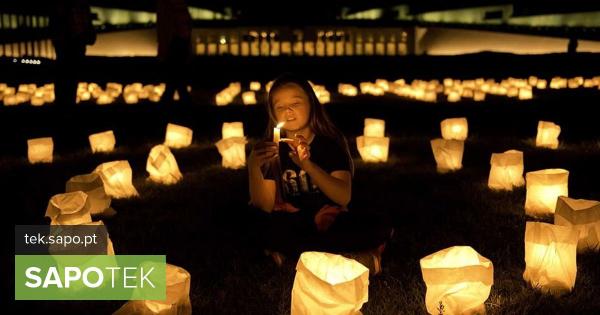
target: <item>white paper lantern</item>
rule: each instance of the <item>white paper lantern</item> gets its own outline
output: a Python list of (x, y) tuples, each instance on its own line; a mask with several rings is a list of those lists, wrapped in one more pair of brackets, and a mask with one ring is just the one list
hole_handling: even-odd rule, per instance
[(88, 198), (87, 194), (81, 191), (67, 193), (54, 195), (49, 201), (45, 216), (51, 218), (51, 225), (78, 225), (92, 222), (90, 211), (90, 205), (87, 200)]
[(242, 100), (245, 106), (246, 105), (253, 105), (257, 103), (256, 96), (254, 91), (247, 91), (242, 93)]
[(425, 300), (427, 311), (431, 314), (468, 314), (485, 313), (484, 303), (489, 296), (494, 281), (493, 272), (493, 265), (490, 260), (482, 256), (469, 246), (453, 246), (437, 252), (421, 259), (420, 263), (423, 279), (427, 288)]
[(70, 178), (67, 182), (65, 191), (68, 192), (84, 191), (87, 195), (87, 199), (90, 205), (90, 211), (91, 215), (103, 213), (106, 209), (110, 207), (111, 198), (106, 194), (102, 180), (98, 174), (94, 173), (79, 175)]
[(387, 162), (388, 158), (390, 137), (374, 137), (360, 136), (356, 138), (357, 148), (362, 159), (366, 162)]
[(464, 149), (464, 141), (454, 140), (439, 139), (439, 138), (430, 141), (431, 146), (437, 166), (438, 173), (445, 173), (450, 171), (454, 171), (458, 170), (462, 168), (462, 160)]
[(364, 131), (363, 135), (367, 137), (384, 137), (385, 135), (385, 121), (381, 119), (365, 118), (364, 123)]
[(222, 139), (216, 143), (219, 152), (222, 157), (222, 166), (226, 168), (237, 169), (245, 167), (246, 163), (245, 146), (247, 142), (246, 138), (240, 137), (234, 137), (232, 138)]
[(147, 160), (146, 169), (150, 175), (150, 179), (155, 182), (169, 185), (170, 184), (174, 184), (181, 180), (183, 177), (178, 167), (176, 160), (174, 156), (166, 145), (156, 145), (151, 150)]
[(557, 200), (559, 196), (568, 196), (568, 180), (569, 172), (564, 169), (547, 169), (531, 172), (527, 172), (526, 177), (526, 199), (525, 208), (526, 214), (533, 216), (547, 215), (555, 213), (555, 211)]
[(523, 154), (521, 151), (513, 150), (509, 150), (502, 153), (493, 153), (490, 161), (491, 167), (488, 180), (488, 187), (492, 189), (501, 190), (513, 190), (514, 187), (519, 187), (523, 186), (525, 182), (523, 176), (524, 169)]
[(169, 264), (166, 264), (166, 299), (162, 301), (156, 300), (142, 300), (130, 301), (125, 304), (112, 315), (192, 315), (192, 310), (191, 301), (189, 296), (191, 284), (191, 275), (183, 268)]
[(259, 91), (261, 88), (261, 83), (256, 81), (254, 81), (250, 83), (250, 87), (249, 85), (251, 91)]
[(442, 138), (448, 140), (459, 140), (464, 141), (468, 136), (468, 124), (467, 119), (463, 117), (464, 118), (451, 118), (443, 120), (440, 124), (441, 130)]
[[(50, 200), (48, 204), (45, 216), (51, 219), (51, 225), (78, 225), (95, 226), (104, 225), (103, 221), (92, 221), (90, 210), (90, 203), (87, 194), (81, 191), (67, 193), (54, 195)], [(107, 233), (106, 255), (114, 255), (114, 247), (110, 238)], [(50, 253), (52, 254), (53, 250), (57, 250), (52, 246), (58, 246), (60, 251), (65, 249), (62, 245), (54, 244), (50, 244)]]
[(560, 126), (555, 124), (552, 122), (542, 121), (538, 121), (538, 127), (536, 139), (536, 147), (543, 147), (553, 149), (557, 149), (559, 144), (558, 137), (561, 131)]
[(551, 294), (560, 295), (571, 290), (574, 286), (577, 272), (576, 255), (578, 235), (578, 231), (569, 227), (555, 225), (539, 222), (527, 222), (525, 233), (525, 258), (526, 268), (522, 277), (533, 286)]
[(225, 122), (222, 126), (222, 139), (235, 138), (235, 137), (242, 138), (244, 137), (243, 122)]
[(90, 145), (93, 153), (102, 152), (109, 152), (113, 151), (116, 143), (116, 139), (112, 130), (107, 131), (98, 133), (90, 135), (89, 138)]
[(107, 162), (99, 165), (93, 172), (96, 173), (100, 176), (103, 182), (106, 193), (113, 198), (126, 198), (139, 195), (132, 182), (132, 168), (127, 160), (117, 161)]
[(292, 290), (291, 307), (291, 315), (327, 314), (331, 315), (342, 314), (346, 315), (359, 314), (363, 304), (368, 301), (369, 270), (356, 261), (339, 255), (319, 252), (303, 252), (300, 257), (296, 267), (296, 273)]
[(53, 160), (53, 141), (52, 137), (45, 137), (41, 138), (30, 139), (27, 141), (28, 145), (28, 159), (30, 163), (51, 163)]
[(164, 144), (172, 148), (182, 148), (191, 145), (193, 133), (192, 129), (182, 126), (170, 123), (167, 126)]
[(579, 239), (577, 245), (577, 250), (581, 253), (587, 251), (600, 251), (600, 202), (595, 200), (575, 199), (562, 196), (558, 198), (554, 220), (554, 224), (573, 228), (579, 232)]

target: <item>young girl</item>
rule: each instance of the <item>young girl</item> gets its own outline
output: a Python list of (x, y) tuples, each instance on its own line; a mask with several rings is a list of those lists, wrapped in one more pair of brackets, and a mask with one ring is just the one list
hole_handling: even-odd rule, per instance
[[(261, 231), (264, 244), (277, 264), (281, 265), (284, 255), (297, 255), (302, 252), (312, 250), (342, 253), (358, 260), (369, 268), (372, 275), (380, 272), (380, 258), (386, 239), (391, 236), (391, 229), (386, 231), (371, 217), (360, 216), (348, 211), (352, 190), (353, 163), (345, 137), (333, 124), (319, 102), (309, 82), (291, 74), (284, 74), (275, 80), (268, 95), (267, 107), (269, 121), (266, 132), (267, 140), (256, 144), (248, 160), (250, 204), (267, 213)], [(276, 143), (272, 141), (274, 128), (282, 123), (281, 141)]]

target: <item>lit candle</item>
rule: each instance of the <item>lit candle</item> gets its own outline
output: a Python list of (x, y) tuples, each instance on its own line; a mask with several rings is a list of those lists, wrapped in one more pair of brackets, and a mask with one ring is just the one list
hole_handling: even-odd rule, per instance
[(281, 128), (283, 127), (284, 123), (285, 122), (281, 122), (277, 124), (278, 125), (274, 128), (273, 137), (273, 142), (277, 143), (280, 142), (281, 136)]

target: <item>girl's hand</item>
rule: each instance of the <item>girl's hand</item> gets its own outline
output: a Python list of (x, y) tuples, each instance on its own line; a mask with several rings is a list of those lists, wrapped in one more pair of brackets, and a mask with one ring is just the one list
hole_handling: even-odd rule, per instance
[(278, 149), (278, 145), (274, 142), (268, 142), (260, 142), (256, 143), (248, 159), (248, 166), (251, 167), (260, 168), (266, 163), (272, 159), (277, 157), (279, 152)]
[(282, 141), (287, 143), (291, 149), (290, 157), (295, 164), (302, 168), (305, 163), (309, 161), (311, 156), (310, 150), (310, 146), (308, 144), (307, 140), (304, 136), (296, 134), (294, 139), (282, 139)]

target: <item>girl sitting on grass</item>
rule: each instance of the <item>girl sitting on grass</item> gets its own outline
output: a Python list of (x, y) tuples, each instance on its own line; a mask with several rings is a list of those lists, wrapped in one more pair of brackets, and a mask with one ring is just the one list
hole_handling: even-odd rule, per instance
[[(296, 256), (305, 251), (321, 251), (339, 253), (359, 261), (369, 268), (371, 276), (381, 272), (381, 254), (393, 230), (384, 228), (372, 214), (347, 211), (351, 198), (354, 167), (346, 139), (328, 117), (308, 81), (292, 74), (284, 74), (275, 80), (268, 95), (267, 108), (269, 121), (266, 132), (266, 141), (258, 142), (250, 154), (248, 161), (250, 202), (261, 219), (259, 229), (262, 245), (267, 247), (266, 253), (280, 266), (286, 256)], [(283, 123), (280, 143), (273, 142), (273, 130), (279, 123)]]

